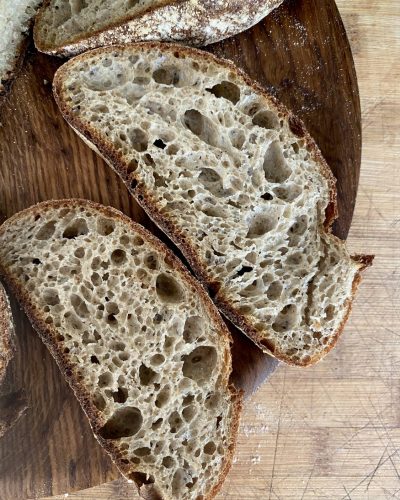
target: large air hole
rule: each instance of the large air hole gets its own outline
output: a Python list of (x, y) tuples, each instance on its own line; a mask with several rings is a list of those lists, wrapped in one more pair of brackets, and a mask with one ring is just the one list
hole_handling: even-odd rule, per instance
[(212, 184), (216, 182), (221, 182), (221, 178), (219, 174), (214, 170), (209, 168), (202, 168), (199, 177), (200, 182), (204, 184)]
[(183, 424), (182, 420), (178, 412), (174, 411), (170, 416), (168, 420), (169, 426), (170, 424), (170, 429), (171, 433), (176, 433), (179, 431)]
[(139, 369), (139, 376), (141, 385), (147, 386), (154, 382), (157, 378), (157, 374), (158, 375), (155, 371), (143, 364), (142, 364)]
[(195, 416), (197, 412), (197, 410), (195, 406), (194, 405), (190, 405), (186, 407), (185, 407), (182, 412), (182, 415), (185, 421), (189, 423), (191, 421), (192, 421)]
[(125, 403), (128, 397), (128, 391), (126, 388), (120, 387), (119, 387), (117, 391), (112, 393), (112, 395), (114, 402), (123, 404), (124, 403)]
[(106, 406), (106, 402), (104, 398), (101, 394), (100, 392), (96, 392), (93, 398), (93, 402), (99, 411), (103, 411), (104, 410)]
[(219, 174), (214, 170), (210, 168), (202, 168), (199, 175), (198, 180), (202, 183), (204, 187), (214, 195), (218, 197), (223, 196), (224, 192), (222, 180)]
[(46, 304), (50, 306), (54, 306), (60, 303), (60, 301), (58, 293), (56, 289), (54, 289), (48, 288), (43, 291), (43, 299)]
[(126, 260), (126, 253), (124, 250), (120, 249), (115, 249), (111, 254), (111, 260), (113, 264), (118, 265), (122, 265)]
[(112, 385), (113, 381), (113, 377), (111, 373), (109, 372), (104, 372), (106, 373), (102, 373), (98, 378), (98, 385), (100, 388), (109, 387)]
[(55, 227), (56, 221), (50, 221), (40, 228), (35, 237), (39, 240), (46, 240), (50, 239), (53, 235), (55, 231)]
[(278, 141), (273, 141), (269, 146), (266, 152), (264, 159), (263, 167), (265, 175), (267, 181), (275, 183), (279, 183), (283, 182), (289, 178), (291, 171), (287, 164), (285, 160)]
[(150, 362), (152, 366), (159, 366), (163, 364), (165, 360), (165, 357), (161, 354), (156, 354), (150, 358)]
[(212, 455), (214, 454), (216, 450), (216, 446), (214, 442), (210, 441), (205, 445), (203, 450), (205, 454)]
[(263, 289), (262, 285), (259, 280), (256, 279), (242, 290), (239, 293), (240, 296), (245, 297), (250, 297), (259, 295), (261, 293)]
[(151, 449), (147, 447), (142, 447), (134, 450), (134, 454), (137, 456), (141, 457), (150, 455), (151, 451)]
[(220, 133), (217, 126), (207, 117), (203, 115), (197, 110), (192, 109), (188, 110), (184, 113), (183, 122), (184, 124), (192, 133), (211, 146), (218, 147), (220, 141), (218, 140)]
[(155, 402), (155, 406), (158, 408), (162, 408), (166, 405), (170, 398), (171, 394), (170, 388), (168, 386), (164, 386), (158, 394)]
[(174, 86), (178, 84), (180, 80), (180, 73), (178, 68), (174, 66), (168, 66), (159, 68), (154, 71), (152, 76), (153, 76), (154, 81), (160, 84), (170, 86)]
[(289, 304), (283, 308), (276, 318), (274, 324), (273, 322), (272, 328), (277, 332), (286, 332), (291, 329), (296, 325), (298, 316), (297, 311), (297, 307), (293, 304)]
[(251, 219), (248, 232), (246, 236), (248, 238), (254, 239), (262, 236), (274, 229), (278, 223), (278, 218), (276, 214), (271, 212), (262, 212), (254, 215)]
[(107, 422), (98, 432), (101, 437), (105, 439), (116, 439), (133, 436), (139, 431), (142, 425), (143, 419), (142, 415), (139, 409), (134, 407), (125, 407), (127, 408), (122, 408), (116, 411), (113, 415)]
[(186, 319), (183, 332), (183, 337), (186, 342), (190, 344), (194, 342), (202, 335), (204, 330), (203, 323), (203, 319), (198, 316), (193, 316)]
[(241, 150), (245, 142), (246, 136), (245, 138), (245, 133), (240, 129), (234, 129), (230, 130), (229, 135), (231, 142), (232, 146), (240, 150)]
[(162, 461), (162, 465), (166, 468), (169, 469), (173, 467), (174, 467), (175, 463), (175, 459), (174, 458), (170, 456), (165, 456)]
[(140, 129), (136, 128), (132, 129), (128, 133), (132, 147), (137, 151), (140, 152), (146, 151), (148, 146), (148, 138), (146, 133)]
[(266, 129), (279, 129), (279, 119), (275, 113), (271, 111), (267, 110), (260, 110), (254, 115), (253, 120), (253, 124), (259, 127)]
[(235, 279), (239, 277), (241, 277), (245, 274), (252, 272), (254, 269), (253, 267), (247, 266), (242, 266), (236, 273), (233, 277), (233, 279)]
[(78, 218), (66, 227), (63, 233), (63, 238), (72, 239), (76, 238), (79, 236), (87, 234), (89, 232), (86, 221), (82, 218)]
[(289, 232), (291, 234), (298, 235), (300, 236), (304, 234), (308, 227), (308, 219), (307, 215), (303, 215), (301, 216), (296, 218), (295, 223), (290, 227)]
[(203, 213), (209, 217), (220, 218), (225, 218), (227, 214), (225, 209), (219, 206), (213, 206), (209, 205), (209, 206), (202, 207), (201, 210)]
[(213, 411), (217, 410), (220, 407), (221, 403), (221, 395), (217, 393), (212, 393), (206, 396), (205, 405), (206, 409)]
[(100, 235), (107, 236), (113, 232), (115, 228), (115, 223), (113, 220), (104, 218), (99, 218), (97, 221), (97, 230)]
[(156, 280), (156, 291), (159, 298), (162, 302), (169, 303), (178, 303), (184, 300), (184, 294), (182, 289), (180, 285), (171, 275), (164, 273), (159, 274)]
[(331, 304), (326, 307), (324, 313), (325, 311), (326, 320), (329, 321), (333, 320), (335, 316), (335, 306)]
[(147, 254), (144, 258), (144, 263), (147, 268), (151, 270), (155, 270), (159, 267), (157, 255), (154, 253), (149, 253), (151, 254)]
[(302, 192), (302, 190), (300, 186), (296, 184), (291, 183), (287, 184), (287, 185), (275, 188), (274, 191), (277, 197), (285, 201), (290, 202), (294, 201), (295, 199), (299, 197)]
[(228, 81), (223, 81), (220, 83), (215, 85), (211, 88), (205, 89), (214, 95), (218, 98), (223, 98), (228, 100), (235, 104), (240, 100), (240, 90), (238, 86)]
[(88, 318), (90, 314), (85, 302), (82, 298), (75, 294), (72, 294), (70, 300), (73, 307), (77, 315), (81, 318)]
[(275, 281), (270, 284), (268, 289), (267, 291), (267, 295), (268, 299), (273, 300), (277, 300), (280, 298), (283, 288), (283, 287), (280, 281)]
[(153, 422), (151, 428), (153, 429), (151, 430), (156, 430), (160, 429), (161, 426), (163, 422), (163, 420), (162, 418), (158, 418), (157, 420)]
[(217, 360), (217, 353), (215, 348), (210, 346), (200, 346), (193, 350), (189, 355), (183, 356), (183, 361), (184, 361), (182, 369), (183, 375), (200, 383), (209, 379), (215, 368)]

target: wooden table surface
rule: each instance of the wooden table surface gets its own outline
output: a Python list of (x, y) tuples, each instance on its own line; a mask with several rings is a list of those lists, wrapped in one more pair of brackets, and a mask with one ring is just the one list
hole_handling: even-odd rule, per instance
[[(363, 118), (363, 157), (359, 192), (354, 219), (348, 242), (352, 253), (374, 253), (376, 258), (373, 268), (367, 273), (354, 307), (353, 315), (336, 350), (317, 366), (304, 370), (281, 366), (273, 377), (247, 403), (234, 464), (219, 498), (228, 500), (277, 499), (383, 499), (400, 498), (400, 201), (400, 9), (398, 0), (337, 0), (352, 45), (359, 81)], [(138, 499), (134, 485), (121, 480), (68, 496), (74, 499)]]

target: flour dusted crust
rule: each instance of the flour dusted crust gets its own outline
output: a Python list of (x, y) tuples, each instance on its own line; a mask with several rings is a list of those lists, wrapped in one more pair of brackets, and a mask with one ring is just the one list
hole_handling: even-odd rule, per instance
[(11, 310), (7, 296), (3, 286), (0, 284), (0, 385), (4, 378), (9, 361), (12, 359), (15, 349), (13, 337), (14, 337), (14, 328)]
[[(208, 45), (239, 33), (255, 25), (275, 8), (281, 4), (283, 0), (185, 0), (181, 1), (145, 0), (135, 1), (127, 13), (123, 0), (114, 0), (113, 5), (108, 2), (106, 6), (108, 12), (116, 12), (115, 17), (99, 23), (94, 22), (86, 29), (64, 36), (62, 32), (63, 24), (51, 25), (56, 13), (54, 9), (55, 5), (64, 6), (69, 2), (65, 0), (47, 0), (37, 18), (34, 33), (35, 42), (38, 49), (44, 52), (57, 55), (70, 56), (96, 47), (114, 44), (144, 41), (156, 41), (177, 42), (195, 46)], [(78, 11), (75, 15), (76, 22), (73, 27), (81, 22), (90, 6)], [(97, 0), (97, 4), (103, 4), (102, 0)]]
[(370, 258), (359, 259), (350, 257), (343, 242), (331, 234), (330, 226), (337, 215), (335, 181), (329, 168), (301, 121), (231, 64), (201, 51), (174, 45), (149, 43), (99, 49), (76, 58), (59, 69), (54, 81), (55, 97), (67, 121), (121, 175), (130, 191), (154, 220), (181, 249), (199, 278), (207, 286), (220, 309), (265, 351), (288, 363), (305, 366), (317, 361), (334, 346), (344, 326), (361, 272), (371, 262)]
[(232, 462), (242, 398), (229, 384), (231, 365), (229, 333), (212, 303), (202, 288), (163, 244), (144, 229), (116, 210), (84, 200), (63, 200), (42, 203), (15, 215), (0, 227), (0, 271), (69, 382), (87, 415), (97, 439), (111, 456), (125, 476), (134, 480), (151, 498), (178, 499), (212, 498), (220, 488)]

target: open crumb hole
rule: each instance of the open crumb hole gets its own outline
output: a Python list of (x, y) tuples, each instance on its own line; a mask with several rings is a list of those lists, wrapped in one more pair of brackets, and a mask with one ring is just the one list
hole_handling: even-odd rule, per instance
[(200, 383), (206, 381), (212, 374), (215, 368), (217, 360), (217, 353), (215, 348), (210, 346), (200, 346), (193, 350), (189, 355), (183, 356), (184, 363), (182, 369), (184, 377), (185, 376)]
[(99, 431), (100, 436), (105, 439), (118, 439), (124, 437), (129, 437), (135, 435), (141, 428), (143, 421), (142, 415), (139, 409), (134, 407), (125, 407), (127, 408), (122, 408), (116, 411), (113, 415)]
[(178, 303), (184, 301), (184, 295), (182, 287), (180, 285), (170, 274), (162, 273), (157, 276), (156, 283), (156, 292), (159, 298), (162, 302), (169, 303)]

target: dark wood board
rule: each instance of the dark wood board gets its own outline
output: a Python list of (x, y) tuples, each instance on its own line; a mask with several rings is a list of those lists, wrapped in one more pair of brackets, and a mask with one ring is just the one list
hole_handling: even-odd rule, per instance
[[(357, 83), (351, 53), (343, 25), (333, 0), (287, 0), (280, 8), (252, 30), (209, 48), (213, 52), (233, 60), (301, 117), (316, 140), (338, 180), (339, 219), (334, 228), (337, 235), (346, 237), (351, 221), (357, 191), (361, 150), (361, 123)], [(31, 328), (25, 316), (12, 301), (17, 333), (17, 354), (10, 367), (2, 393), (24, 390), (29, 408), (0, 441), (0, 498), (5, 500), (31, 498), (75, 491), (117, 478), (119, 473), (94, 439), (82, 411), (46, 349)], [(116, 207), (143, 224), (173, 247), (129, 196), (122, 182), (112, 170), (84, 144), (64, 122), (52, 98), (51, 83), (53, 74), (62, 61), (32, 52), (28, 56), (22, 73), (15, 83), (0, 112), (0, 220), (26, 207), (43, 200), (67, 197), (82, 197)], [(234, 380), (250, 394), (276, 367), (276, 362), (264, 355), (244, 336), (234, 330)]]

